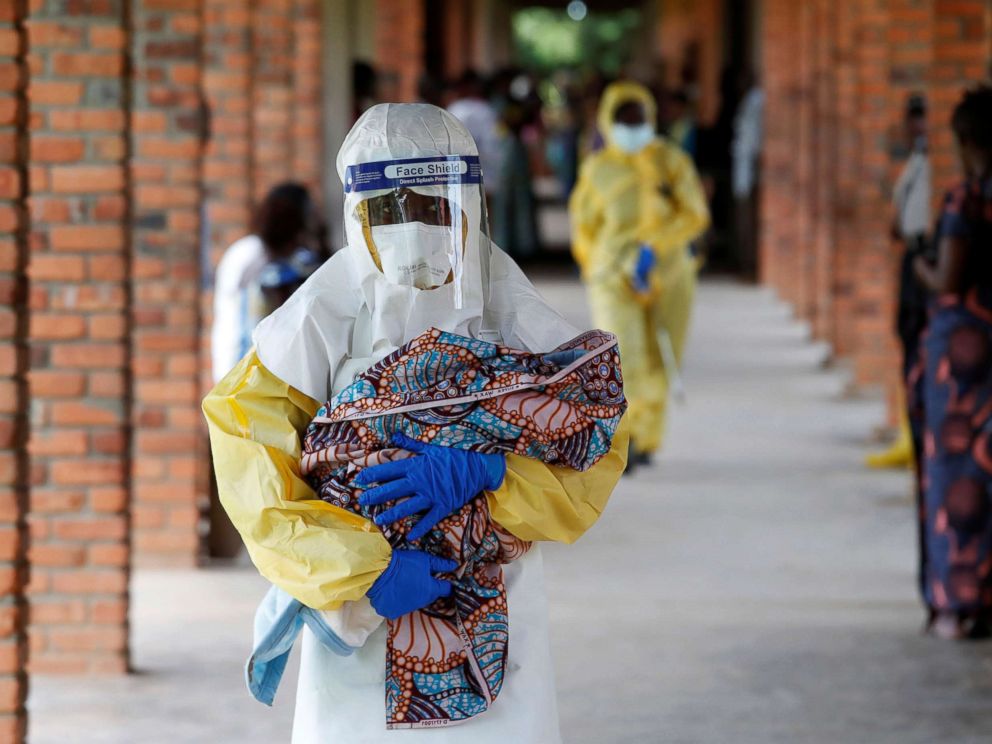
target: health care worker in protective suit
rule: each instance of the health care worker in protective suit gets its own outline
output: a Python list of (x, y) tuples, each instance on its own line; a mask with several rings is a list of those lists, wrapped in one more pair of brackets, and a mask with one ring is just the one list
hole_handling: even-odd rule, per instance
[[(334, 655), (308, 629), (304, 636), (293, 740), (297, 743), (413, 741), (546, 744), (560, 741), (548, 633), (541, 553), (537, 546), (504, 568), (510, 611), (509, 661), (502, 691), (490, 710), (456, 727), (386, 731), (384, 719), (385, 630), (380, 617), (424, 607), (446, 591), (440, 566), (416, 559), (417, 550), (392, 550), (377, 527), (361, 516), (319, 500), (300, 475), (301, 434), (320, 405), (379, 360), (431, 327), (532, 351), (552, 349), (577, 334), (541, 297), (510, 258), (489, 242), (477, 149), (467, 129), (448, 113), (428, 104), (379, 104), (366, 111), (349, 133), (338, 155), (337, 168), (346, 188), (345, 218), (348, 247), (322, 266), (291, 299), (257, 327), (254, 348), (205, 400), (221, 500), (245, 542), (252, 560), (265, 577), (308, 607), (320, 610), (348, 643), (364, 645), (349, 656)], [(627, 434), (623, 422), (609, 453), (584, 473), (510, 454), (486, 493), (491, 516), (505, 529), (524, 540), (573, 542), (596, 520), (626, 464)], [(443, 490), (466, 488), (448, 479)]]
[(686, 337), (696, 282), (697, 263), (687, 246), (708, 228), (709, 214), (702, 187), (691, 159), (675, 145), (655, 135), (656, 106), (647, 88), (632, 82), (616, 82), (607, 87), (599, 104), (598, 125), (607, 147), (587, 157), (568, 205), (572, 224), (572, 250), (586, 283), (594, 325), (617, 335), (621, 351), (631, 431), (631, 465), (644, 464), (660, 446), (671, 371), (665, 368), (679, 364)]

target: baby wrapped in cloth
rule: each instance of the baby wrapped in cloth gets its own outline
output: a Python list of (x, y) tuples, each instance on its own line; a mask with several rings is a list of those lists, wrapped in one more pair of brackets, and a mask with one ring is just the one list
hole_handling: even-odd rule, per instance
[[(598, 331), (588, 332), (548, 353), (534, 354), (431, 329), (374, 365), (317, 412), (305, 435), (302, 471), (322, 500), (372, 519), (390, 505), (359, 506), (361, 489), (354, 481), (363, 468), (415, 455), (390, 443), (398, 433), (424, 444), (529, 457), (584, 472), (607, 453), (626, 406), (615, 336)], [(380, 528), (394, 550), (412, 547), (457, 562), (452, 595), (388, 623), (385, 694), (387, 726), (391, 728), (436, 726), (463, 721), (487, 710), (499, 693), (507, 660), (508, 614), (501, 565), (522, 556), (530, 546), (500, 527), (491, 517), (484, 492), (439, 523), (422, 539), (410, 542), (406, 537), (414, 517)]]

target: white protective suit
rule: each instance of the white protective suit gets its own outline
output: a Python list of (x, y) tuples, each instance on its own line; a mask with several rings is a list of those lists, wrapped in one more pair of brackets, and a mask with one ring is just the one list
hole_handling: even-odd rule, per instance
[[(259, 324), (254, 337), (259, 361), (286, 383), (316, 400), (324, 401), (351, 383), (356, 375), (432, 326), (533, 351), (551, 350), (578, 333), (546, 303), (511, 259), (488, 242), (480, 185), (461, 183), (457, 187), (431, 186), (414, 191), (458, 197), (466, 221), (464, 258), (452, 281), (429, 292), (388, 282), (375, 263), (357, 206), (377, 191), (350, 192), (345, 194), (345, 221), (348, 246), (323, 265), (285, 305)], [(537, 545), (520, 560), (504, 568), (510, 612), (510, 650), (504, 688), (491, 710), (463, 724), (446, 728), (387, 731), (384, 724), (385, 625), (380, 626), (353, 656), (341, 657), (324, 648), (309, 631), (305, 631), (293, 739), (294, 744), (354, 744), (417, 741), (486, 744), (553, 744), (560, 740), (549, 644), (541, 553)], [(445, 111), (426, 104), (380, 104), (369, 109), (354, 126), (337, 156), (337, 171), (345, 183), (349, 166), (398, 160), (477, 154), (476, 145), (462, 124)]]

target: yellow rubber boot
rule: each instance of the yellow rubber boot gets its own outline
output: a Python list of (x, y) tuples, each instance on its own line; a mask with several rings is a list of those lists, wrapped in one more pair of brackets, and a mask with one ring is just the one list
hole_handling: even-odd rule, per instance
[(866, 466), (877, 469), (887, 469), (912, 468), (914, 463), (914, 453), (908, 417), (903, 407), (900, 416), (898, 437), (889, 448), (881, 452), (870, 454), (865, 459)]

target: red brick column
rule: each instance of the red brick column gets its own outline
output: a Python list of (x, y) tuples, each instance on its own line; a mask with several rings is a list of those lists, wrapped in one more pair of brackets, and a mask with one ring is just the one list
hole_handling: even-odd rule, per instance
[[(890, 51), (890, 73), (891, 105), (893, 109), (892, 131), (890, 137), (894, 143), (901, 142), (903, 137), (902, 126), (907, 96), (914, 93), (926, 93), (930, 72), (933, 62), (934, 22), (934, 0), (890, 0), (891, 20), (888, 31), (888, 39)], [(897, 175), (900, 163), (893, 162), (893, 176)], [(932, 122), (939, 127), (943, 127), (945, 122)], [(894, 148), (893, 155), (897, 153), (901, 148)]]
[(375, 37), (376, 54), (375, 64), (384, 77), (381, 93), (384, 101), (416, 101), (417, 81), (423, 71), (424, 63), (424, 0), (374, 0), (377, 7)]
[[(280, 0), (261, 4), (244, 0), (202, 0), (202, 88), (209, 117), (209, 138), (202, 154), (202, 225), (201, 268), (207, 274), (200, 295), (200, 395), (211, 388), (210, 335), (213, 313), (212, 273), (228, 245), (250, 232), (252, 207), (274, 184), (290, 178), (308, 185), (319, 204), (324, 169), (334, 165), (325, 160), (323, 149), (321, 68), (322, 29), (319, 0)], [(220, 529), (221, 535), (212, 534), (211, 543), (226, 551), (225, 529), (226, 517), (215, 500), (210, 511), (211, 526)], [(208, 471), (197, 472), (201, 493), (209, 490)], [(197, 440), (201, 450), (208, 446), (202, 433)]]
[[(253, 174), (252, 139), (253, 61), (252, 3), (248, 0), (202, 0), (202, 87), (209, 123), (208, 136), (202, 156), (202, 213), (204, 223), (201, 228), (203, 270), (207, 273), (200, 296), (201, 377), (200, 391), (202, 396), (213, 387), (210, 340), (213, 317), (213, 273), (225, 249), (232, 243), (248, 233), (251, 213)], [(220, 545), (225, 548), (234, 531), (214, 494), (210, 493), (211, 546)], [(212, 490), (209, 477), (204, 477), (203, 491)], [(209, 448), (205, 433), (200, 433), (203, 446)]]
[(798, 315), (810, 321), (815, 334), (833, 342), (836, 353), (853, 356), (857, 383), (891, 382), (898, 368), (891, 331), (894, 279), (887, 230), (889, 215), (891, 109), (889, 95), (889, 0), (864, 0), (858, 3), (806, 3), (770, 2), (765, 5), (763, 53), (767, 104), (761, 277), (795, 307)]
[(796, 126), (796, 147), (793, 156), (795, 162), (797, 189), (794, 195), (796, 211), (795, 243), (792, 248), (796, 273), (794, 279), (795, 310), (798, 317), (811, 323), (815, 320), (815, 290), (816, 276), (815, 231), (813, 210), (815, 198), (815, 183), (818, 175), (816, 171), (814, 129), (815, 104), (813, 91), (815, 55), (815, 4), (811, 2), (797, 3), (796, 14), (797, 27), (794, 31), (798, 44), (797, 55), (793, 62), (796, 72), (794, 93), (798, 115)]
[(696, 0), (694, 4), (694, 23), (697, 35), (696, 39), (700, 45), (699, 94), (697, 105), (697, 115), (700, 122), (710, 125), (718, 114), (720, 74), (723, 63), (723, 48), (724, 0)]
[(193, 565), (199, 554), (199, 527), (207, 462), (200, 410), (200, 243), (201, 161), (203, 118), (201, 109), (200, 16), (196, 2), (166, 4), (145, 0), (132, 3), (134, 80), (131, 174), (133, 201), (132, 314), (133, 331), (132, 367), (134, 375), (134, 456), (131, 472), (134, 494), (132, 510), (135, 561), (146, 564)]
[(711, 123), (717, 114), (719, 103), (719, 82), (723, 59), (724, 3), (719, 0), (695, 0), (689, 3), (678, 0), (662, 0), (658, 4), (657, 28), (654, 34), (658, 48), (651, 54), (663, 64), (664, 78), (655, 82), (668, 86), (680, 86), (682, 82), (681, 70), (686, 51), (692, 46), (698, 47), (698, 84), (697, 117), (704, 125)]
[(896, 289), (896, 279), (888, 230), (891, 214), (891, 168), (890, 141), (892, 123), (900, 118), (891, 105), (889, 24), (891, 20), (889, 0), (862, 0), (854, 55), (858, 71), (857, 88), (859, 102), (857, 124), (861, 143), (859, 176), (856, 194), (856, 217), (860, 236), (857, 259), (854, 316), (857, 345), (855, 352), (855, 383), (862, 384), (893, 382), (898, 376), (898, 357), (892, 330)]
[(291, 144), (292, 150), (292, 177), (309, 187), (316, 203), (322, 203), (322, 181), (324, 168), (333, 168), (333, 163), (325, 157), (323, 142), (322, 121), (321, 58), (321, 16), (319, 0), (295, 0), (295, 16), (293, 26), (293, 111)]
[(852, 320), (857, 302), (856, 291), (858, 280), (856, 270), (861, 238), (857, 217), (858, 188), (860, 177), (860, 161), (861, 139), (858, 125), (859, 109), (858, 69), (856, 64), (857, 34), (860, 12), (855, 3), (843, 2), (834, 5), (833, 51), (835, 103), (833, 162), (830, 176), (833, 195), (827, 218), (832, 223), (833, 241), (830, 271), (831, 281), (830, 333), (827, 338), (837, 356), (848, 357), (857, 347), (857, 338)]
[(468, 68), (472, 67), (471, 32), (470, 17), (474, 9), (471, 4), (458, 0), (446, 0), (443, 4), (443, 17), (436, 21), (444, 28), (441, 37), (444, 41), (443, 64), (442, 75), (451, 80), (455, 80), (463, 74)]
[(253, 195), (257, 203), (274, 184), (292, 177), (293, 155), (292, 137), (294, 128), (293, 54), (294, 0), (268, 0), (253, 5), (253, 119), (252, 123)]
[(128, 490), (129, 444), (128, 303), (127, 168), (128, 88), (126, 84), (124, 4), (108, 3), (35, 3), (28, 23), (31, 75), (31, 255), (28, 271), (31, 282), (31, 516), (31, 667), (33, 671), (119, 672), (128, 667)]
[[(204, 153), (203, 174), (210, 266), (215, 266), (225, 248), (249, 231), (252, 205), (274, 184), (287, 178), (304, 182), (319, 196), (323, 169), (334, 165), (324, 159), (321, 123), (321, 22), (319, 0), (279, 0), (255, 4), (245, 0), (203, 0), (203, 87), (210, 116), (211, 137)], [(209, 320), (208, 306), (204, 320)]]
[(811, 77), (810, 84), (812, 181), (810, 185), (811, 206), (810, 211), (813, 271), (813, 277), (810, 288), (810, 317), (814, 337), (827, 340), (832, 333), (833, 229), (834, 171), (836, 167), (837, 92), (835, 66), (836, 3), (831, 0), (815, 0), (810, 10), (811, 36)]
[(893, 328), (899, 261), (887, 231), (892, 218), (891, 191), (901, 160), (898, 144), (902, 138), (901, 123), (907, 93), (928, 88), (933, 136), (930, 142), (938, 201), (941, 191), (959, 175), (948, 121), (963, 88), (988, 76), (992, 38), (992, 10), (984, 0), (868, 0), (838, 3), (821, 0), (805, 3), (766, 0), (762, 32), (767, 105), (761, 277), (813, 322), (814, 333), (831, 341), (836, 354), (852, 359), (856, 385), (882, 385), (894, 402), (899, 383), (899, 355)]
[[(904, 129), (904, 114), (909, 94), (926, 93), (929, 71), (932, 65), (934, 20), (933, 0), (890, 0), (890, 21), (888, 30), (890, 111), (889, 128), (889, 183), (894, 185), (904, 164), (907, 151)], [(885, 345), (891, 361), (880, 376), (885, 385), (889, 401), (888, 425), (897, 425), (902, 405), (904, 384), (901, 373), (901, 354), (895, 332), (896, 301), (894, 295), (887, 308), (888, 318), (887, 334), (891, 341)], [(903, 249), (902, 243), (891, 240), (887, 265), (889, 274), (893, 277), (892, 292), (896, 291)], [(895, 216), (893, 207), (889, 206), (887, 213), (890, 222)], [(931, 126), (943, 127), (943, 122), (934, 121), (931, 116)]]
[[(323, 153), (321, 74), (321, 21), (319, 0), (284, 0), (255, 4), (246, 0), (203, 0), (203, 88), (209, 113), (211, 135), (203, 155), (203, 193), (205, 198), (207, 263), (214, 268), (226, 247), (249, 232), (252, 207), (276, 182), (290, 178), (305, 183), (319, 200), (323, 169), (334, 166)], [(212, 314), (211, 297), (204, 292), (202, 315), (205, 351)]]
[(767, 0), (764, 4), (762, 58), (762, 83), (766, 96), (762, 166), (761, 242), (759, 250), (759, 274), (761, 281), (775, 288), (783, 298), (794, 304), (798, 301), (799, 247), (798, 199), (799, 181), (796, 159), (799, 142), (799, 73), (796, 62), (800, 54), (797, 31), (800, 17), (799, 6), (790, 0)]
[(991, 10), (987, 0), (932, 0), (934, 18), (932, 60), (930, 83), (931, 161), (934, 169), (933, 180), (935, 209), (946, 189), (961, 178), (961, 170), (956, 154), (950, 122), (952, 111), (966, 88), (989, 78), (992, 61), (992, 29), (990, 25)]
[[(204, 154), (203, 177), (207, 227), (206, 235), (210, 252), (210, 266), (216, 266), (222, 252), (228, 245), (246, 234), (250, 219), (252, 172), (251, 142), (252, 82), (252, 17), (249, 0), (203, 0), (203, 85), (210, 117), (210, 137)], [(210, 309), (208, 296), (205, 308), (205, 320)]]
[(27, 657), (27, 607), (24, 592), (27, 575), (27, 529), (25, 519), (27, 508), (28, 465), (23, 443), (27, 435), (27, 395), (25, 374), (27, 366), (27, 285), (24, 270), (28, 253), (26, 193), (27, 110), (24, 87), (26, 72), (24, 56), (26, 44), (22, 26), (27, 4), (20, 2), (9, 2), (0, 7), (0, 741), (15, 744), (25, 741), (27, 678), (24, 670)]
[(898, 373), (898, 358), (892, 332), (896, 272), (887, 230), (891, 215), (892, 145), (901, 106), (892, 90), (892, 79), (909, 74), (901, 66), (914, 59), (914, 51), (904, 45), (898, 24), (919, 22), (910, 11), (920, 5), (909, 0), (865, 0), (857, 3), (768, 3), (764, 20), (766, 84), (768, 95), (764, 216), (763, 277), (812, 322), (815, 334), (833, 342), (836, 354), (852, 357), (857, 384), (882, 383), (894, 386)]

